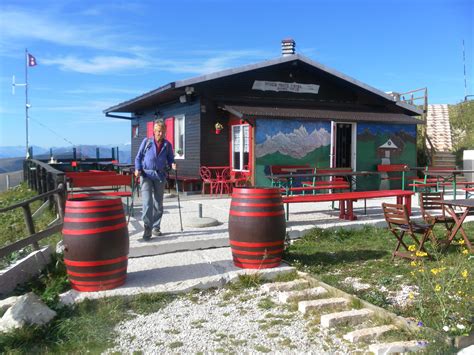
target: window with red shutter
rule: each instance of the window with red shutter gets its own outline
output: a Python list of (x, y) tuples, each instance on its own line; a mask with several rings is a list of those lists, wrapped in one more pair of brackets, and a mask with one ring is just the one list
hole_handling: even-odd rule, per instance
[(165, 119), (166, 133), (166, 137), (165, 137), (173, 146), (174, 148), (174, 117), (170, 117)]
[(147, 122), (147, 127), (146, 125), (147, 129), (146, 131), (147, 135), (147, 138), (149, 138), (153, 137), (153, 133), (154, 123), (152, 120), (151, 122)]

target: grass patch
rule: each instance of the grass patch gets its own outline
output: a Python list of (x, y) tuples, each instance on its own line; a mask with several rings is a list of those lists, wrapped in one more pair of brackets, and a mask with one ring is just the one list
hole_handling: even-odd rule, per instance
[(184, 344), (184, 343), (180, 341), (175, 341), (177, 342), (173, 342), (168, 345), (169, 348), (171, 349), (175, 349), (183, 346)]
[[(0, 223), (0, 245), (5, 246), (24, 238), (29, 235), (25, 222), (22, 208), (18, 208), (1, 214)], [(38, 195), (35, 191), (29, 189), (25, 183), (23, 183), (13, 189), (0, 193), (0, 208), (10, 206)], [(52, 209), (48, 208), (39, 216), (33, 218), (35, 229), (37, 232), (45, 229), (49, 223), (56, 219), (56, 214)], [(32, 246), (29, 246), (20, 251), (17, 251), (4, 258), (0, 259), (0, 268), (4, 268), (19, 259), (27, 255), (33, 250)], [(49, 245), (54, 247), (61, 238), (61, 234), (57, 233), (49, 237), (39, 241), (40, 246)], [(32, 215), (44, 202), (40, 200), (30, 204)]]
[(258, 345), (254, 347), (255, 350), (260, 352), (267, 353), (271, 352), (271, 349), (268, 348), (262, 345)]
[[(27, 326), (9, 333), (0, 333), (0, 353), (81, 353), (86, 349), (93, 353), (99, 353), (112, 346), (116, 335), (113, 329), (118, 323), (132, 317), (130, 313), (141, 313), (145, 311), (155, 310), (166, 305), (164, 301), (172, 299), (167, 295), (157, 295), (154, 303), (147, 297), (145, 302), (143, 296), (137, 296), (129, 299), (117, 297), (97, 300), (86, 300), (72, 307), (56, 308), (57, 316), (51, 322), (44, 326)], [(143, 303), (152, 303), (153, 307), (148, 306)]]
[[(355, 295), (364, 300), (406, 317), (416, 316), (424, 325), (440, 331), (443, 326), (440, 314), (449, 314), (452, 324), (464, 324), (467, 332), (473, 325), (467, 323), (465, 314), (472, 314), (469, 304), (473, 301), (469, 295), (474, 294), (474, 284), (468, 281), (474, 271), (472, 262), (468, 263), (469, 257), (465, 250), (465, 246), (453, 243), (447, 251), (439, 255), (430, 243), (426, 243), (428, 254), (435, 256), (431, 259), (423, 258), (423, 262), (414, 266), (407, 260), (396, 258), (393, 262), (391, 256), (396, 244), (396, 238), (385, 228), (377, 228), (370, 225), (363, 228), (347, 230), (339, 229), (313, 229), (302, 238), (294, 242), (285, 252), (285, 259), (300, 270), (309, 273), (322, 281)], [(407, 301), (401, 306), (389, 299), (404, 285), (421, 287), (419, 274), (423, 268), (424, 275), (432, 278), (425, 278), (427, 288), (431, 280), (433, 289), (428, 289), (423, 293), (423, 304)], [(360, 279), (360, 283), (366, 283), (372, 286), (368, 290), (357, 290), (349, 283), (343, 282), (348, 277)], [(463, 227), (467, 235), (474, 235), (474, 223), (465, 223)], [(436, 226), (435, 235), (440, 239), (444, 234), (444, 226)], [(442, 276), (450, 272), (458, 272), (443, 281)], [(458, 285), (458, 289), (453, 286), (454, 280)], [(410, 298), (416, 298), (410, 294)]]
[(274, 282), (288, 282), (293, 281), (299, 278), (300, 278), (297, 271), (296, 270), (292, 270), (292, 271), (285, 273), (278, 274), (273, 281)]
[(275, 307), (276, 305), (270, 297), (265, 297), (258, 302), (257, 306), (261, 309), (267, 310)]

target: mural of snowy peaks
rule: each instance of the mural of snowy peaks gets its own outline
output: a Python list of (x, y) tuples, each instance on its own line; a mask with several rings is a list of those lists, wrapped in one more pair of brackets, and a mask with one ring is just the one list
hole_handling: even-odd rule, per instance
[(289, 156), (296, 159), (300, 159), (312, 152), (321, 147), (330, 145), (330, 124), (325, 124), (321, 123), (293, 121), (291, 123), (286, 120), (276, 121), (272, 121), (270, 127), (267, 127), (267, 121), (262, 124), (260, 120), (257, 130), (258, 134), (255, 154), (257, 158), (278, 152), (283, 155)]

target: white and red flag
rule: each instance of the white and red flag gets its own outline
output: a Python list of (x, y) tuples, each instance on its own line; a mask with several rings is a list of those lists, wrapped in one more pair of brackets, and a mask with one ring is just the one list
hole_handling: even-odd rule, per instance
[(28, 55), (27, 59), (28, 63), (28, 66), (33, 67), (31, 66), (36, 66), (37, 64), (36, 59), (33, 55), (29, 54)]

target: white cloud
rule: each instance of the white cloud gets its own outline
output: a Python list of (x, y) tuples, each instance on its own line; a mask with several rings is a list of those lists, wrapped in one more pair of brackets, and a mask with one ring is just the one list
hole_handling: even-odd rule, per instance
[(59, 57), (52, 59), (43, 59), (40, 63), (48, 65), (58, 65), (62, 71), (71, 71), (89, 74), (99, 74), (108, 73), (147, 67), (151, 64), (144, 59), (127, 57), (111, 56), (98, 56), (88, 59), (83, 59), (72, 56), (65, 56), (63, 57)]
[[(2, 9), (2, 14), (0, 24), (0, 31), (2, 34), (2, 44), (9, 44), (14, 43), (19, 40), (28, 39), (40, 40), (60, 45), (69, 46), (76, 46), (88, 48), (103, 49), (118, 51), (125, 51), (129, 48), (123, 45), (127, 36), (127, 34), (117, 28), (113, 28), (104, 25), (84, 24), (80, 23), (76, 24), (49, 13), (47, 14), (40, 11), (30, 12), (14, 9)], [(118, 47), (117, 43), (122, 43)]]
[(186, 58), (195, 58), (192, 60), (165, 60), (161, 59), (157, 61), (155, 65), (161, 70), (174, 73), (197, 74), (206, 74), (237, 66), (242, 65), (252, 59), (261, 60), (264, 54), (263, 52), (247, 50), (237, 51), (232, 50), (230, 51), (222, 51), (218, 52), (214, 51), (191, 51), (186, 54)]

